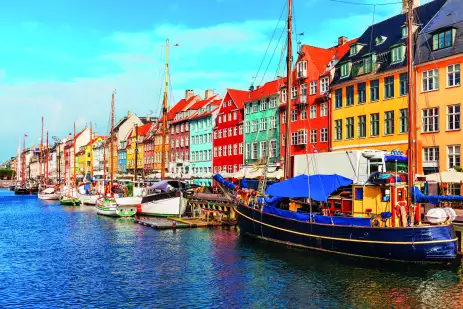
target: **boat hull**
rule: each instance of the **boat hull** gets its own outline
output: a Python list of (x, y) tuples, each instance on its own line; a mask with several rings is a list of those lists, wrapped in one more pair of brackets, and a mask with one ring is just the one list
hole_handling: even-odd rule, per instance
[(103, 202), (99, 200), (96, 206), (96, 208), (97, 214), (105, 216), (116, 217), (131, 217), (135, 215), (136, 214), (137, 210), (136, 206), (120, 206), (115, 203), (115, 201), (107, 201)]
[(174, 216), (183, 215), (186, 209), (186, 204), (185, 200), (181, 197), (173, 197), (171, 198), (161, 199), (141, 204), (139, 213), (142, 215), (161, 217), (167, 217)]
[(303, 222), (266, 213), (244, 205), (239, 204), (235, 206), (235, 210), (238, 215), (238, 223), (241, 233), (278, 243), (322, 251), (361, 257), (412, 262), (450, 262), (455, 259), (457, 251), (457, 239), (452, 225), (424, 226), (409, 228), (384, 228), (364, 227), (344, 226)]
[(16, 188), (14, 192), (15, 195), (27, 195), (31, 194), (29, 190), (24, 188)]
[(60, 199), (60, 195), (55, 193), (49, 194), (43, 194), (39, 193), (38, 195), (38, 199), (43, 200), (58, 200)]
[(115, 198), (117, 205), (122, 206), (135, 206), (141, 203), (142, 201), (142, 197), (123, 197), (119, 198)]
[(96, 203), (98, 199), (100, 196), (98, 195), (88, 195), (82, 194), (84, 195), (79, 195), (79, 197), (82, 202), (82, 204), (87, 205), (92, 205), (92, 206), (96, 205)]
[(80, 206), (81, 202), (79, 199), (69, 198), (71, 199), (60, 199), (60, 204), (64, 206)]

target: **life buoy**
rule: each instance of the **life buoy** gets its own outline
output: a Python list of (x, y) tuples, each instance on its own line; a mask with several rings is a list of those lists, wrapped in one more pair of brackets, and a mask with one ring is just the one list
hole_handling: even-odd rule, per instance
[(407, 203), (404, 201), (399, 201), (397, 202), (396, 202), (395, 206), (396, 208), (400, 208), (402, 206), (407, 207)]

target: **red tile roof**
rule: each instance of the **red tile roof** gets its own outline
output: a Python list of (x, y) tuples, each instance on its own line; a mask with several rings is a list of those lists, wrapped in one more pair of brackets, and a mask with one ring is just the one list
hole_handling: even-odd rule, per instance
[(169, 109), (167, 113), (168, 117), (168, 120), (170, 120), (174, 119), (176, 114), (184, 109), (190, 105), (195, 99), (199, 99), (199, 96), (195, 95), (191, 97), (188, 100), (182, 99)]
[[(146, 135), (150, 129), (153, 123), (148, 123), (139, 127), (138, 128), (137, 132), (139, 137), (142, 137)], [(130, 137), (135, 137), (135, 130), (132, 129), (132, 133)]]
[(237, 105), (238, 109), (243, 109), (244, 107), (244, 103), (247, 99), (249, 97), (249, 93), (248, 91), (232, 89), (227, 89), (228, 94), (230, 95), (234, 103)]
[(221, 99), (218, 99), (213, 101), (206, 105), (211, 105), (212, 107), (211, 111), (205, 113), (199, 114), (196, 112), (189, 118), (190, 120), (198, 118), (201, 118), (209, 115), (213, 113), (220, 105), (222, 101)]
[(249, 93), (247, 100), (244, 102), (248, 102), (264, 98), (277, 93), (281, 87), (285, 84), (286, 80), (286, 78), (281, 78), (276, 80), (265, 83), (264, 85), (260, 87), (255, 89)]
[(88, 128), (86, 128), (84, 129), (78, 133), (76, 134), (75, 139), (76, 139)]
[(218, 97), (218, 95), (215, 95), (207, 99), (201, 100), (195, 103), (191, 106), (188, 108), (191, 110), (197, 110), (205, 106), (209, 103), (217, 99)]
[(99, 136), (94, 138), (86, 145), (92, 145), (100, 138), (104, 139), (103, 140), (107, 138), (104, 136)]

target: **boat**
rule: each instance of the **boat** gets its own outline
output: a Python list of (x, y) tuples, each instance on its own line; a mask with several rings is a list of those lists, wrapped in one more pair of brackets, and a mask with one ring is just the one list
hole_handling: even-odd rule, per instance
[(38, 199), (45, 200), (59, 200), (60, 198), (59, 190), (55, 192), (56, 188), (54, 187), (48, 187), (38, 193)]
[(15, 189), (15, 185), (12, 185), (8, 187), (9, 192), (10, 191), (14, 191)]
[[(449, 263), (455, 260), (457, 252), (457, 238), (452, 222), (455, 216), (451, 210), (428, 215), (432, 222), (422, 222), (418, 197), (419, 191), (413, 169), (414, 151), (414, 102), (411, 97), (414, 83), (410, 81), (408, 94), (409, 112), (409, 148), (406, 158), (408, 169), (405, 173), (388, 171), (374, 172), (370, 175), (366, 183), (359, 184), (348, 178), (334, 174), (299, 175), (292, 178), (292, 163), (289, 147), (285, 147), (284, 164), (285, 180), (271, 185), (265, 190), (265, 174), (262, 180), (262, 192), (246, 188), (246, 183), (242, 181), (240, 185), (236, 185), (226, 180), (219, 174), (214, 175), (214, 180), (219, 183), (222, 190), (233, 193), (235, 198), (234, 210), (237, 216), (240, 233), (243, 237), (249, 236), (284, 245), (356, 257), (407, 262)], [(291, 92), (292, 83), (291, 42), (292, 1), (288, 0), (287, 94)], [(414, 75), (413, 66), (411, 61), (413, 53), (413, 27), (408, 27), (408, 75), (412, 81)], [(291, 100), (287, 100), (286, 109), (286, 145), (291, 145), (290, 122)], [(407, 25), (413, 25), (413, 6), (409, 5), (407, 16)]]
[(143, 197), (141, 202), (139, 205), (138, 213), (141, 215), (160, 217), (182, 216), (185, 212), (187, 203), (185, 196), (187, 193), (187, 184), (183, 182), (170, 180), (170, 181), (163, 180), (154, 184), (151, 188), (153, 190), (158, 190), (161, 192), (148, 195)]
[(133, 187), (133, 191), (132, 196), (129, 196), (115, 197), (116, 203), (121, 206), (136, 206), (142, 202), (142, 198), (152, 193), (150, 188), (146, 187), (145, 186), (145, 182), (141, 181), (132, 181), (134, 182), (129, 182), (131, 183)]
[[(115, 90), (112, 94), (111, 107), (111, 125), (110, 134), (108, 139), (110, 148), (110, 178), (109, 185), (104, 187), (104, 195), (96, 201), (96, 210), (98, 214), (106, 216), (119, 217), (131, 217), (135, 215), (137, 211), (136, 206), (132, 205), (117, 205), (115, 192), (117, 188), (121, 190), (120, 186), (115, 185), (113, 180), (114, 172), (114, 163), (113, 148), (115, 139), (114, 132), (114, 114), (115, 106), (114, 102)], [(104, 169), (106, 172), (106, 155), (104, 155)]]
[(18, 147), (18, 170), (21, 172), (16, 176), (18, 176), (18, 180), (21, 182), (15, 186), (14, 193), (16, 195), (29, 195), (30, 193), (29, 189), (27, 188), (26, 183), (25, 174), (26, 176), (25, 167), (25, 140), (28, 134), (24, 134), (23, 147), (21, 152), (20, 147)]
[(70, 196), (63, 196), (65, 197), (61, 197), (60, 200), (59, 199), (61, 205), (66, 206), (80, 206), (81, 204), (81, 203), (80, 199)]

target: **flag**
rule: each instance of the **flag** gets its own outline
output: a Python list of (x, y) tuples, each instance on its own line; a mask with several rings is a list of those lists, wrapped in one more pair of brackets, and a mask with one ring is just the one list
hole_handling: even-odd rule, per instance
[(28, 137), (28, 135), (26, 134), (24, 134), (24, 137)]

